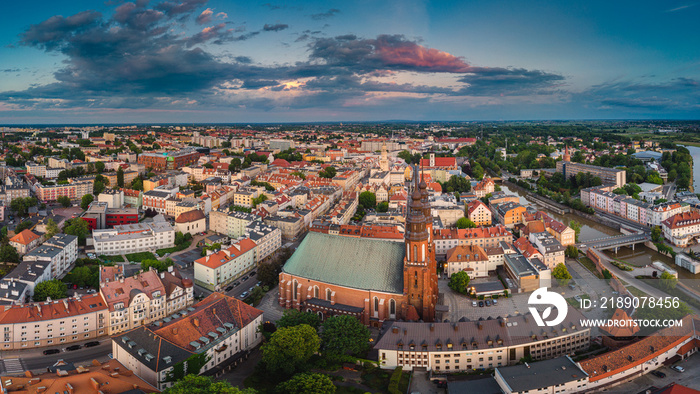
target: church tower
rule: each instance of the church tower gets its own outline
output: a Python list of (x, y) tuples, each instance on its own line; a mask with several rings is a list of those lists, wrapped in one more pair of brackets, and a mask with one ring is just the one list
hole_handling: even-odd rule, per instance
[(384, 172), (389, 171), (389, 165), (388, 154), (387, 150), (386, 143), (383, 143), (381, 151), (381, 157), (379, 161), (379, 164), (380, 170)]
[(438, 293), (437, 280), (437, 269), (431, 242), (432, 218), (427, 200), (427, 185), (420, 181), (420, 176), (418, 168), (414, 168), (413, 190), (410, 198), (407, 215), (405, 239), (406, 255), (404, 261), (404, 292), (407, 302), (404, 306), (403, 315), (406, 320), (413, 320), (434, 321)]
[(568, 162), (572, 161), (571, 160), (568, 148), (568, 145), (566, 145), (565, 148), (565, 152), (563, 156), (563, 161)]

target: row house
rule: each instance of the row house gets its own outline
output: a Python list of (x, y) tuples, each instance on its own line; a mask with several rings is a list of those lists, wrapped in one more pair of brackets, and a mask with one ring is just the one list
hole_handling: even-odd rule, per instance
[(255, 215), (244, 212), (230, 211), (212, 210), (209, 215), (209, 229), (217, 233), (222, 234), (234, 239), (245, 235), (246, 227), (253, 222), (261, 220)]
[[(109, 318), (107, 322), (108, 334), (112, 335), (138, 327), (166, 317), (178, 312), (192, 305), (194, 301), (193, 284), (192, 280), (184, 278), (171, 266), (168, 271), (159, 273), (151, 267), (148, 271), (139, 273), (133, 276), (125, 277), (119, 273), (115, 275), (100, 275), (100, 293), (109, 310)], [(101, 267), (102, 270), (112, 267)]]
[(446, 258), (447, 251), (456, 246), (461, 245), (477, 245), (485, 249), (491, 247), (499, 246), (502, 242), (509, 243), (513, 243), (513, 236), (504, 225), (498, 225), (497, 226), (468, 229), (440, 229), (433, 230), (433, 240), (435, 244), (436, 256), (443, 259)]
[(148, 251), (153, 252), (159, 249), (174, 247), (175, 232), (173, 228), (161, 215), (157, 215), (152, 221), (133, 224), (122, 225), (118, 225), (111, 229), (97, 230), (93, 230), (93, 243), (96, 255), (118, 255), (128, 251), (132, 253), (144, 252)]
[(227, 248), (214, 251), (208, 251), (208, 255), (194, 261), (194, 273), (195, 283), (210, 290), (215, 291), (219, 290), (223, 288), (252, 269), (256, 266), (255, 252), (256, 244), (249, 238), (245, 238)]
[(161, 214), (167, 214), (167, 200), (173, 197), (177, 191), (173, 192), (172, 190), (161, 190), (155, 189), (143, 193), (142, 206), (144, 210), (151, 209)]

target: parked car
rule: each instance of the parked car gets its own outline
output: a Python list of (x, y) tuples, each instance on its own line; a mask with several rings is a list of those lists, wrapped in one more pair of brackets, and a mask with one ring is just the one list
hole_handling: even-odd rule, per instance
[(682, 367), (678, 365), (675, 365), (670, 368), (673, 370), (681, 373), (685, 372), (685, 369)]
[(234, 283), (233, 281), (233, 286), (235, 287), (241, 284), (240, 283), (239, 281), (235, 281)]
[(84, 344), (84, 347), (87, 348), (97, 346), (99, 345), (99, 341), (92, 341)]
[(107, 355), (109, 359), (113, 359), (113, 355), (114, 354), (110, 353)]
[(472, 307), (477, 307), (477, 302), (476, 301), (472, 301)]
[(256, 271), (251, 271), (249, 275), (252, 276), (256, 275)]
[(228, 292), (232, 290), (233, 288), (233, 286), (229, 286), (227, 287), (226, 287), (225, 291)]
[(44, 350), (43, 353), (45, 355), (49, 355), (53, 354), (60, 353), (60, 350), (58, 349), (46, 349), (48, 350)]
[(490, 300), (486, 300), (485, 304), (487, 307), (491, 306), (491, 302)]
[(241, 300), (242, 299), (243, 299), (247, 297), (248, 296), (248, 292), (246, 291), (244, 292), (240, 295)]
[(575, 285), (571, 283), (567, 286), (569, 286), (571, 290), (575, 290)]
[(78, 287), (77, 285), (73, 285), (73, 287), (71, 287), (75, 290), (79, 288)]
[(478, 305), (480, 306), (478, 307), (484, 307), (484, 303), (483, 301), (479, 301)]
[(66, 350), (68, 351), (72, 351), (81, 349), (82, 347), (83, 346), (79, 345), (75, 344), (77, 345), (72, 345), (67, 347)]
[(651, 374), (659, 378), (665, 378), (666, 376), (666, 374), (662, 372), (658, 371), (652, 371)]
[(92, 294), (97, 293), (97, 290), (93, 289), (89, 289), (87, 292), (87, 294)]
[(256, 284), (256, 286), (260, 287), (262, 284), (261, 280), (260, 282), (259, 280)]
[(492, 301), (494, 306), (497, 305), (497, 300), (495, 299), (493, 300)]
[(242, 277), (241, 280), (244, 281), (248, 280), (249, 278), (249, 276), (245, 275), (247, 276)]

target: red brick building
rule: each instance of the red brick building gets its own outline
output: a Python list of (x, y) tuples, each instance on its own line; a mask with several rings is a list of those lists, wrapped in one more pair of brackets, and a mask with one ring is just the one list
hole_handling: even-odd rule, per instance
[(285, 265), (279, 279), (279, 302), (283, 307), (315, 312), (323, 318), (342, 314), (355, 316), (367, 325), (379, 326), (384, 320), (393, 319), (434, 321), (438, 292), (435, 252), (432, 240), (432, 223), (426, 183), (418, 181), (418, 171), (414, 171), (414, 190), (411, 196), (406, 223), (406, 234), (404, 243), (364, 238), (330, 235), (317, 232), (309, 232), (294, 254)]
[(143, 153), (139, 155), (137, 160), (138, 164), (143, 164), (147, 168), (162, 170), (170, 170), (179, 169), (185, 166), (196, 163), (198, 161), (200, 154), (196, 151), (188, 151), (184, 151), (160, 153)]

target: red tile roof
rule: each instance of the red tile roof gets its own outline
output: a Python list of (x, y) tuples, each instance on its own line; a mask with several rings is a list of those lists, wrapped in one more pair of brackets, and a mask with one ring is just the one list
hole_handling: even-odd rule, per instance
[(0, 325), (5, 324), (13, 324), (27, 322), (34, 322), (64, 318), (107, 309), (107, 306), (100, 294), (94, 294), (78, 298), (68, 298), (47, 302), (41, 302), (19, 305), (5, 306), (6, 309), (0, 311)]
[(10, 239), (10, 242), (18, 243), (24, 245), (28, 245), (32, 242), (40, 238), (41, 237), (28, 229), (25, 229)]
[(484, 250), (484, 249), (477, 245), (459, 245), (448, 250), (446, 254), (447, 258), (447, 262), (457, 262), (480, 261), (488, 261), (488, 256)]
[(700, 213), (692, 211), (693, 212), (687, 212), (675, 215), (663, 221), (662, 224), (667, 227), (672, 229), (690, 226), (700, 223)]
[(613, 325), (609, 326), (603, 324), (600, 328), (605, 331), (609, 333), (612, 337), (627, 337), (632, 336), (637, 333), (640, 329), (639, 327), (632, 324), (632, 320), (627, 314), (624, 310), (618, 308), (614, 313), (611, 318)]
[[(435, 167), (452, 167), (456, 166), (456, 158), (454, 157), (435, 157), (434, 162), (435, 160)], [(430, 167), (430, 159), (421, 159), (421, 166), (428, 167)]]
[(177, 217), (175, 221), (178, 223), (185, 223), (198, 221), (206, 218), (202, 211), (198, 209), (197, 210), (193, 210), (185, 212), (184, 212)]

